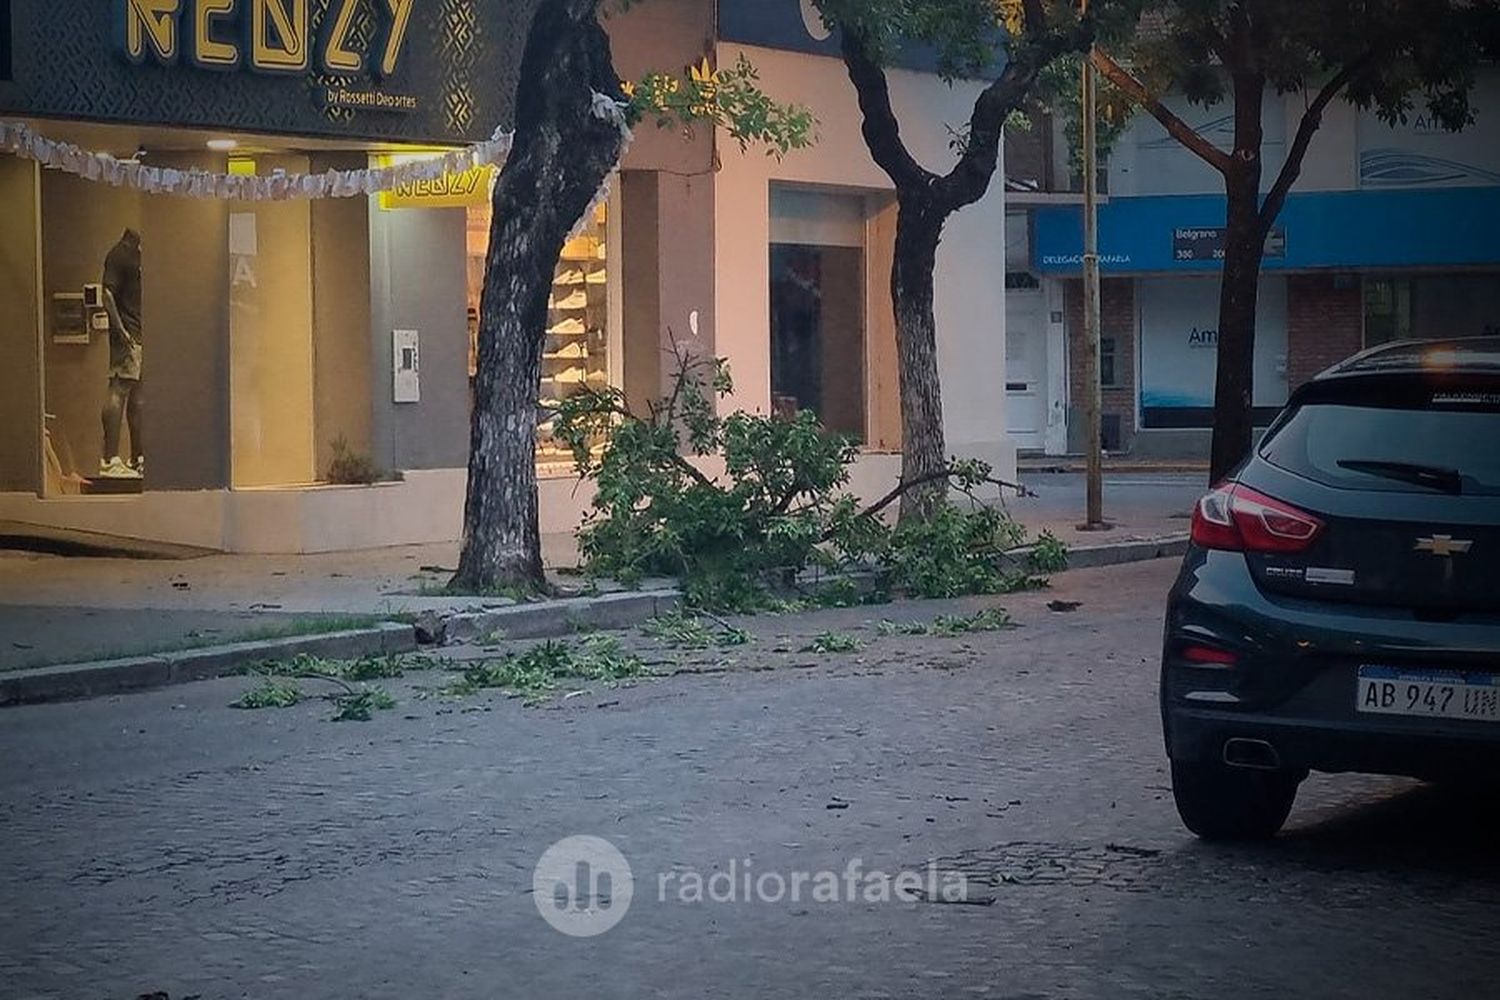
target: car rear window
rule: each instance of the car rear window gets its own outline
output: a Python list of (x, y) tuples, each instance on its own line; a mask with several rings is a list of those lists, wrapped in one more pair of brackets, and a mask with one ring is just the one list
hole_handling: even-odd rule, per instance
[(1397, 390), (1381, 400), (1366, 392), (1348, 400), (1311, 397), (1280, 420), (1261, 445), (1260, 456), (1280, 468), (1333, 487), (1390, 492), (1429, 492), (1435, 489), (1466, 495), (1500, 496), (1500, 387), (1493, 390), (1428, 388), (1418, 393)]

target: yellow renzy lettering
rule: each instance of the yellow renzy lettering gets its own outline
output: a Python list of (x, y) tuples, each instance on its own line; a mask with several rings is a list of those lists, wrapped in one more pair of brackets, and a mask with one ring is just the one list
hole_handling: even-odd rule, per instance
[(388, 28), (384, 33), (384, 46), (378, 66), (378, 76), (388, 77), (394, 74), (406, 39), (413, 11), (415, 0), (382, 0), (390, 19)]
[(122, 0), (119, 7), (123, 21), (123, 48), (125, 56), (133, 63), (141, 63), (150, 55), (163, 64), (176, 61), (178, 50), (178, 17), (181, 0)]
[(217, 69), (233, 69), (238, 67), (240, 62), (240, 51), (234, 43), (220, 40), (214, 33), (215, 22), (229, 18), (233, 13), (237, 0), (193, 0), (190, 28), (188, 32), (188, 54), (191, 62), (198, 67)]
[(310, 66), (309, 24), (309, 0), (251, 0), (251, 64), (256, 70), (272, 72), (304, 72)]
[(362, 53), (349, 47), (354, 19), (358, 0), (331, 0), (327, 24), (325, 29), (321, 60), (325, 71), (335, 74), (358, 74), (364, 70), (364, 57)]

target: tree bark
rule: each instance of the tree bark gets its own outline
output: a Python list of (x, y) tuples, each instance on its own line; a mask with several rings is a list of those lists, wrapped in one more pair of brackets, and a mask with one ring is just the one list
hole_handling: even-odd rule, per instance
[[(931, 476), (948, 467), (937, 356), (934, 304), (934, 275), (937, 250), (946, 213), (934, 209), (928, 201), (908, 194), (899, 199), (891, 294), (895, 303), (900, 397), (903, 427), (903, 480), (912, 481)], [(925, 518), (947, 494), (948, 484), (943, 478), (935, 478), (902, 494), (899, 517), (902, 521)]]
[(549, 298), (563, 243), (620, 157), (624, 140), (619, 127), (592, 112), (595, 91), (622, 100), (607, 35), (596, 20), (600, 0), (542, 0), (531, 25), (520, 73), (513, 149), (499, 177), (493, 197), (493, 218), (481, 304), (478, 366), (472, 412), (469, 470), (461, 557), (451, 585), (456, 590), (483, 592), (506, 588), (541, 590), (545, 585), (541, 555), (536, 467), (537, 409)]
[(1256, 185), (1235, 179), (1227, 185), (1229, 194), (1225, 255), (1223, 265), (1218, 332), (1218, 351), (1210, 469), (1211, 482), (1216, 483), (1227, 477), (1251, 450), (1253, 434), (1253, 372), (1259, 278), (1266, 236), (1260, 225)]
[(1222, 276), (1210, 473), (1211, 481), (1217, 482), (1228, 476), (1251, 451), (1253, 430), (1254, 355), (1259, 278), (1268, 227), (1261, 214), (1260, 195), (1264, 77), (1256, 73), (1241, 73), (1234, 76), (1235, 147), (1224, 173), (1227, 201), (1225, 252)]

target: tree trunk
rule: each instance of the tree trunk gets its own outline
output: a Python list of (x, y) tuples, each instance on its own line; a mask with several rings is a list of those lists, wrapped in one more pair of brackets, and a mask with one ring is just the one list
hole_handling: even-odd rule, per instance
[(1218, 332), (1218, 350), (1211, 460), (1211, 481), (1216, 483), (1228, 476), (1251, 451), (1253, 435), (1253, 397), (1254, 357), (1259, 279), (1266, 236), (1260, 220), (1257, 190), (1236, 178), (1228, 186), (1228, 213)]
[(503, 588), (537, 590), (543, 587), (535, 452), (541, 363), (554, 273), (564, 242), (621, 155), (623, 140), (618, 126), (593, 114), (593, 92), (621, 98), (607, 35), (597, 22), (598, 0), (547, 0), (540, 4), (529, 33), (518, 86), (514, 146), (497, 182), (481, 306), (478, 367), (472, 411), (469, 473), (461, 557), (452, 588), (480, 593)]
[(1261, 74), (1243, 70), (1233, 74), (1235, 132), (1234, 149), (1224, 174), (1227, 200), (1225, 255), (1222, 276), (1210, 473), (1211, 482), (1217, 483), (1230, 474), (1251, 451), (1253, 435), (1254, 356), (1259, 278), (1267, 231), (1261, 215), (1260, 196), (1263, 100), (1266, 82)]
[(1027, 0), (1027, 44), (1015, 50), (1002, 73), (976, 99), (958, 162), (946, 176), (925, 169), (905, 146), (890, 95), (889, 81), (861, 21), (839, 19), (841, 52), (860, 105), (862, 134), (873, 160), (891, 178), (899, 200), (892, 284), (897, 337), (903, 434), (903, 482), (922, 483), (901, 496), (900, 521), (924, 519), (947, 494), (948, 480), (935, 475), (947, 467), (934, 314), (934, 272), (937, 250), (947, 217), (984, 197), (998, 168), (1005, 119), (1024, 100), (1042, 69), (1066, 50), (1085, 51), (1093, 40), (1091, 23), (1078, 32), (1050, 30), (1040, 3)]
[[(924, 199), (901, 195), (899, 203), (892, 283), (899, 365), (899, 382), (903, 432), (903, 481), (913, 481), (941, 471), (947, 464), (936, 342), (934, 303), (934, 273), (937, 251), (946, 215)], [(924, 519), (947, 494), (947, 481), (939, 479), (906, 492), (901, 498), (900, 520)]]

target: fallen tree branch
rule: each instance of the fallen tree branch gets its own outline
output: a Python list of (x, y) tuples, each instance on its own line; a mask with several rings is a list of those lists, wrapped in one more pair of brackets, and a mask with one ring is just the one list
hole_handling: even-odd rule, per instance
[[(859, 512), (857, 518), (872, 518), (897, 501), (907, 492), (915, 488), (937, 481), (964, 478), (973, 485), (984, 483), (1015, 490), (1020, 497), (1036, 496), (1025, 486), (990, 476), (976, 477), (960, 477), (957, 471), (950, 467), (910, 479), (904, 480), (879, 500)], [(829, 529), (819, 540), (828, 541), (834, 533), (834, 529)]]

